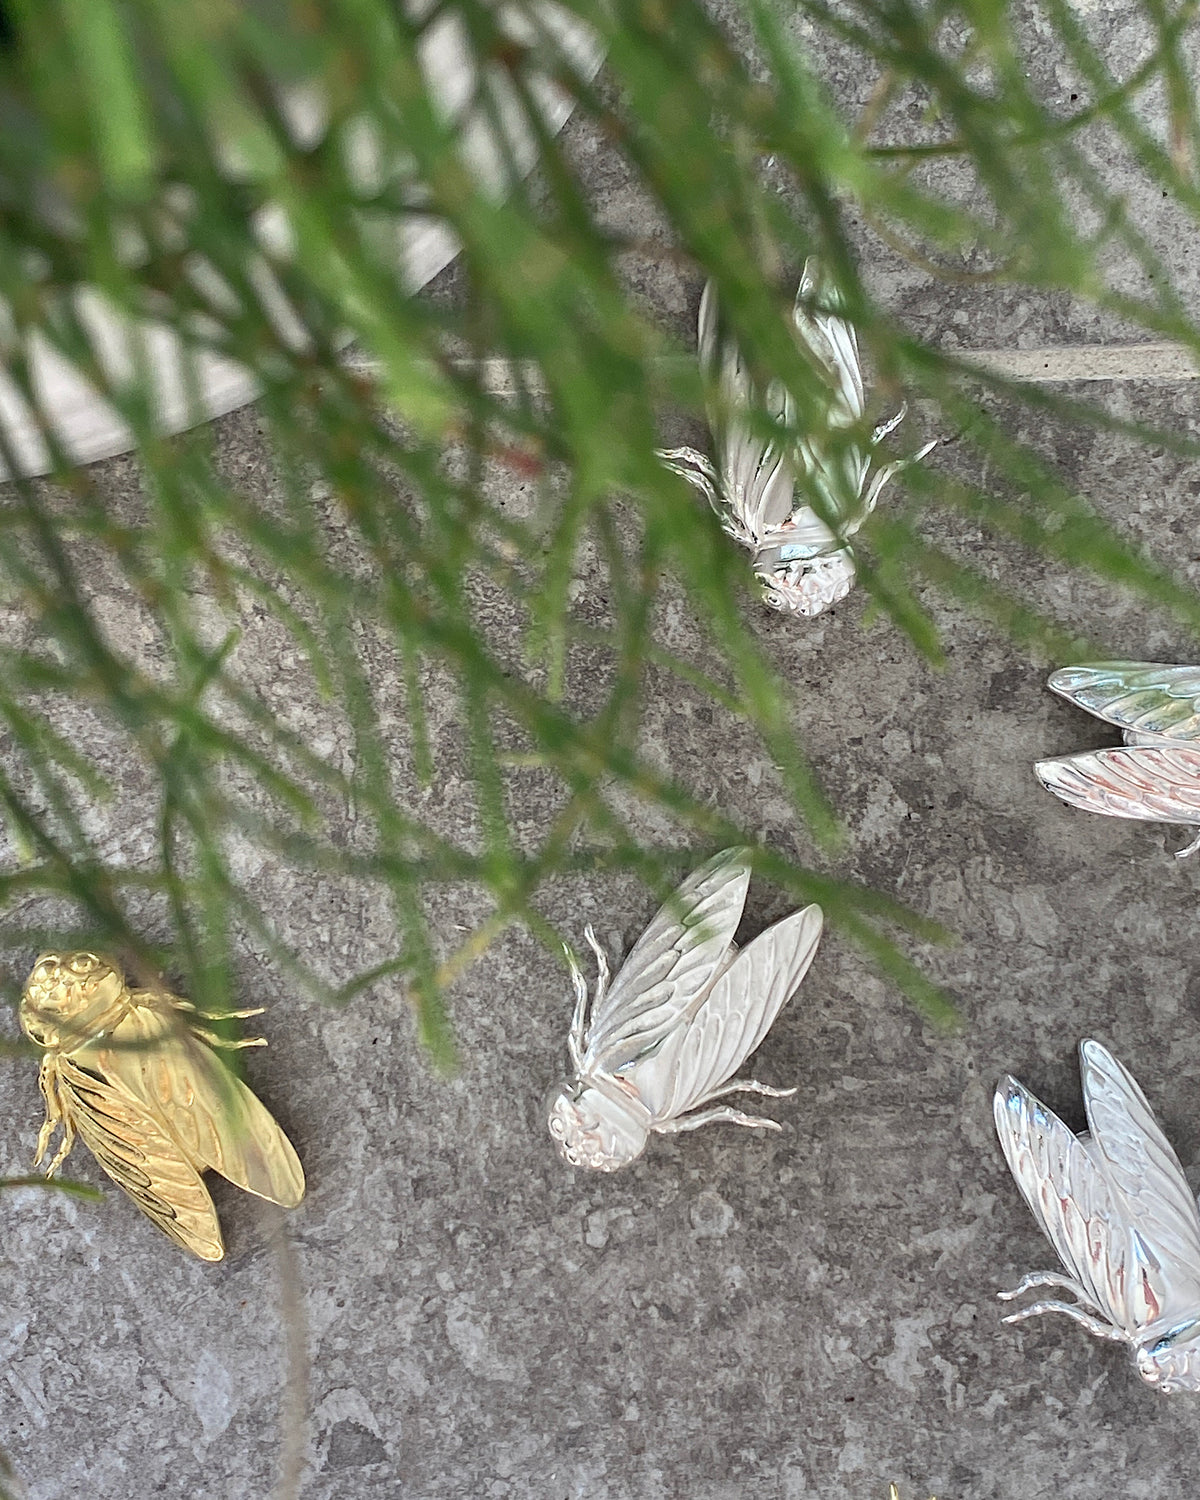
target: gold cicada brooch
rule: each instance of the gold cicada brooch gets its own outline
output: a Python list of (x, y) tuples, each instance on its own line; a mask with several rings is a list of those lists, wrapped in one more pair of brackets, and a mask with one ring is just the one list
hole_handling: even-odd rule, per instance
[[(64, 1136), (46, 1172), (53, 1176), (80, 1138), (105, 1171), (170, 1239), (205, 1260), (220, 1261), (226, 1252), (215, 1208), (202, 1177), (211, 1169), (243, 1189), (285, 1207), (296, 1207), (305, 1191), (303, 1171), (291, 1143), (266, 1108), (226, 1065), (215, 1048), (264, 1045), (261, 1040), (229, 1043), (212, 1034), (193, 1005), (161, 988), (134, 989), (109, 957), (86, 952), (41, 954), (24, 988), (19, 1012), (22, 1030), (43, 1052), (38, 1082), (47, 1107), (34, 1164), (41, 1163), (60, 1124)], [(232, 1013), (242, 1017), (261, 1013), (249, 1010)]]

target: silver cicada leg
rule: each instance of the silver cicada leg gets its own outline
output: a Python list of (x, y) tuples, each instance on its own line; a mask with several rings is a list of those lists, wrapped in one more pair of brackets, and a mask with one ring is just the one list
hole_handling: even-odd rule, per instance
[[(577, 1072), (582, 1070), (586, 1044), (586, 1032), (589, 1007), (589, 995), (587, 983), (572, 948), (564, 946), (575, 995), (575, 1006), (568, 1041), (569, 1054)], [(597, 960), (598, 972), (596, 988), (592, 1009), (601, 1005), (607, 992), (611, 971), (607, 956), (597, 939), (590, 923), (585, 929), (585, 937)]]
[(1053, 1312), (1063, 1313), (1078, 1323), (1094, 1336), (1111, 1341), (1124, 1343), (1128, 1341), (1123, 1333), (1101, 1318), (1085, 1311), (1078, 1305), (1054, 1301), (1042, 1301), (1002, 1318), (1005, 1324), (1014, 1324), (1030, 1318)]
[(587, 983), (573, 951), (569, 945), (564, 945), (564, 951), (570, 971), (575, 997), (575, 1005), (568, 1040), (568, 1049), (571, 1061), (577, 1073), (581, 1070), (585, 1046), (586, 1025), (589, 995)]
[(667, 450), (656, 450), (656, 455), (666, 468), (689, 483), (703, 496), (718, 515), (722, 512), (718, 476), (710, 459), (693, 448), (685, 446)]
[(1193, 841), (1183, 849), (1176, 852), (1175, 858), (1182, 860), (1190, 856), (1200, 850), (1200, 833), (1197, 834)]
[(780, 1088), (763, 1084), (755, 1080), (737, 1080), (714, 1090), (699, 1101), (700, 1105), (706, 1105), (712, 1101), (736, 1092), (748, 1092), (774, 1098), (784, 1098), (791, 1097), (798, 1093), (798, 1087)]
[(1099, 1313), (1100, 1309), (1079, 1282), (1073, 1278), (1057, 1272), (1044, 1271), (1028, 1273), (1014, 1289), (996, 1294), (1000, 1301), (1011, 1301), (1034, 1289), (1053, 1287), (1071, 1292), (1087, 1308)]
[(720, 1122), (737, 1124), (746, 1127), (782, 1131), (782, 1125), (774, 1120), (749, 1116), (730, 1106), (717, 1106), (710, 1109), (704, 1109), (669, 1120), (654, 1123), (651, 1128), (655, 1133), (672, 1134), (694, 1130), (707, 1124)]
[(598, 970), (595, 1003), (597, 1008), (602, 1004), (607, 993), (611, 972), (608, 957), (598, 941), (593, 927), (589, 923), (585, 928), (585, 937), (596, 958)]

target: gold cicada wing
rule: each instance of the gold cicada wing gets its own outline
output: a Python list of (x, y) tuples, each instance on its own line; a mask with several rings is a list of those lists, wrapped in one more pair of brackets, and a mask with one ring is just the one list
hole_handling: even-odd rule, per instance
[(48, 1085), (54, 1091), (64, 1127), (83, 1141), (109, 1177), (131, 1197), (144, 1214), (177, 1244), (210, 1262), (224, 1258), (224, 1244), (217, 1215), (198, 1168), (155, 1112), (106, 1073), (104, 1062), (87, 1046), (70, 1056), (57, 1055), (47, 1061)]
[(193, 1034), (186, 1020), (164, 1002), (161, 1007), (140, 992), (128, 1014), (111, 1033), (113, 1046), (104, 1048), (105, 1062), (129, 1092), (153, 1113), (199, 1169), (212, 1169), (246, 1191), (285, 1207), (295, 1207), (306, 1190), (303, 1172), (292, 1145), (269, 1111), (208, 1044)]

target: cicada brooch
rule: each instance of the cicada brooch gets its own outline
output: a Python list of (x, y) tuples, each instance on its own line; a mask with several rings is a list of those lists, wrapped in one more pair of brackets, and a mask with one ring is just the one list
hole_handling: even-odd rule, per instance
[[(748, 550), (767, 605), (779, 611), (814, 617), (846, 597), (857, 574), (850, 541), (872, 511), (889, 479), (907, 463), (923, 457), (936, 444), (928, 443), (910, 459), (877, 464), (879, 446), (904, 418), (904, 409), (874, 430), (868, 442), (831, 442), (829, 434), (862, 426), (866, 403), (855, 329), (836, 312), (838, 297), (810, 259), (806, 264), (795, 301), (794, 322), (798, 336), (825, 377), (827, 396), (822, 420), (804, 437), (767, 441), (743, 419), (746, 412), (756, 410), (793, 435), (796, 413), (794, 398), (776, 381), (763, 392), (756, 388), (736, 346), (720, 334), (715, 286), (707, 284), (700, 304), (697, 350), (702, 371), (716, 380), (716, 396), (709, 413), (716, 463), (687, 446), (661, 452), (664, 462), (698, 489), (711, 504), (726, 532)], [(797, 482), (804, 494), (818, 498), (818, 507), (795, 499)]]
[(1048, 682), (1052, 690), (1123, 732), (1124, 745), (1036, 762), (1035, 771), (1042, 783), (1067, 804), (1096, 813), (1139, 820), (1188, 825), (1198, 830), (1192, 842), (1176, 854), (1181, 859), (1200, 849), (1200, 666), (1116, 662), (1074, 666), (1054, 672)]
[(549, 1109), (549, 1129), (561, 1156), (572, 1165), (612, 1172), (638, 1158), (652, 1134), (674, 1134), (719, 1121), (777, 1131), (778, 1122), (749, 1115), (721, 1099), (739, 1092), (782, 1098), (796, 1092), (746, 1080), (729, 1081), (747, 1057), (760, 1045), (783, 1005), (794, 993), (812, 962), (822, 931), (822, 910), (813, 904), (779, 921), (739, 953), (733, 940), (744, 906), (751, 872), (746, 850), (724, 851), (694, 872), (656, 915), (611, 983), (608, 961), (590, 926), (584, 932), (598, 962), (598, 982), (589, 1008), (588, 986), (572, 954), (568, 953), (576, 997), (568, 1047), (575, 1074), (554, 1092)]
[(1130, 1345), (1142, 1379), (1163, 1392), (1200, 1391), (1200, 1214), (1178, 1159), (1133, 1077), (1100, 1043), (1086, 1039), (1080, 1046), (1082, 1084), (1089, 1131), (1077, 1138), (1060, 1119), (1011, 1076), (1002, 1079), (994, 1098), (994, 1117), (1002, 1148), (1022, 1193), (1068, 1273), (1033, 1272), (1001, 1298), (1008, 1301), (1034, 1289), (1053, 1288), (1070, 1293), (1076, 1301), (1041, 1300), (1006, 1317), (1008, 1323), (1051, 1312), (1063, 1312), (1098, 1337)]
[[(38, 1081), (47, 1107), (34, 1164), (42, 1162), (59, 1125), (64, 1137), (46, 1172), (54, 1175), (79, 1137), (103, 1169), (176, 1244), (210, 1262), (223, 1259), (224, 1244), (214, 1205), (202, 1179), (210, 1168), (247, 1191), (288, 1208), (298, 1205), (305, 1191), (304, 1174), (291, 1143), (263, 1104), (227, 1067), (215, 1048), (266, 1045), (261, 1040), (223, 1041), (206, 1028), (194, 1005), (162, 989), (132, 989), (116, 964), (103, 955), (79, 952), (41, 954), (24, 989), (19, 1012), (22, 1029), (43, 1052)], [(232, 1013), (241, 1017), (262, 1013), (256, 1009)]]

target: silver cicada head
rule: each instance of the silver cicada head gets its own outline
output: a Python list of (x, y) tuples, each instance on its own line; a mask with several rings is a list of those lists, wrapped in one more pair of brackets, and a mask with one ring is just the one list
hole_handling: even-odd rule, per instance
[(771, 608), (784, 613), (795, 613), (807, 618), (814, 617), (844, 599), (850, 592), (856, 577), (855, 563), (849, 553), (842, 551), (822, 556), (783, 563), (770, 572), (759, 569), (756, 574), (763, 591), (763, 601)]
[(1151, 1344), (1143, 1344), (1136, 1351), (1137, 1368), (1143, 1380), (1166, 1394), (1185, 1392), (1200, 1392), (1200, 1328), (1192, 1325), (1183, 1330), (1182, 1341), (1176, 1342), (1169, 1334)]
[(548, 1110), (549, 1131), (561, 1158), (570, 1165), (605, 1171), (614, 1171), (632, 1162), (642, 1153), (649, 1138), (649, 1129), (637, 1117), (632, 1107), (628, 1108), (596, 1087), (576, 1078), (562, 1084), (551, 1094)]

